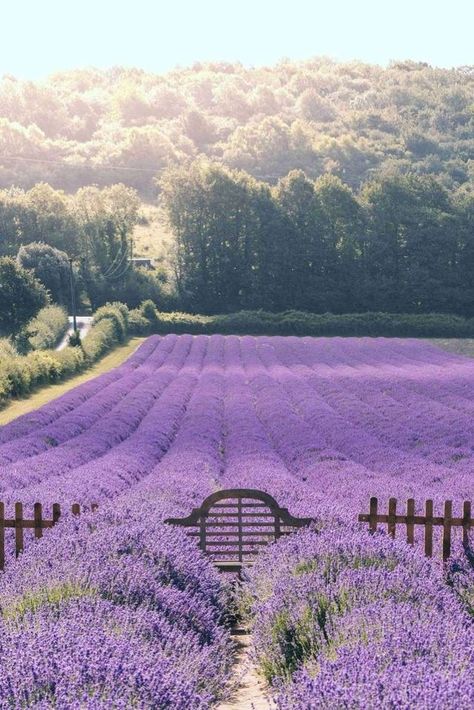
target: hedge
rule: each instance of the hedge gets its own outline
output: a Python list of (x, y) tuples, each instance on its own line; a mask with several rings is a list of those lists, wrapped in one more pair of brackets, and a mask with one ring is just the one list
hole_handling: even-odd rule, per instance
[(131, 332), (139, 334), (159, 333), (226, 334), (277, 335), (318, 336), (429, 337), (461, 338), (474, 337), (474, 320), (448, 314), (406, 314), (372, 313), (336, 315), (332, 314), (315, 314), (297, 311), (287, 311), (280, 313), (273, 313), (262, 311), (243, 311), (231, 314), (209, 316), (175, 312), (156, 312), (156, 318), (147, 317), (142, 305), (141, 307), (130, 312), (129, 320)]
[(33, 350), (42, 350), (54, 348), (59, 342), (67, 330), (68, 326), (68, 315), (62, 306), (52, 305), (41, 309), (37, 315), (28, 325), (27, 329), (29, 333), (29, 344)]
[(80, 347), (67, 347), (61, 351), (47, 350), (37, 350), (25, 355), (18, 355), (7, 341), (0, 341), (0, 406), (5, 405), (11, 397), (25, 396), (38, 386), (59, 381), (89, 367), (116, 344), (125, 340), (128, 334), (128, 308), (121, 303), (107, 304), (97, 311), (94, 317), (92, 327)]

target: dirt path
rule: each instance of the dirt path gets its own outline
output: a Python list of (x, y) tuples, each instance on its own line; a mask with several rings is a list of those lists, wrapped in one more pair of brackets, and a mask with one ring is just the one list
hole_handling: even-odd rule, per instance
[(236, 637), (238, 647), (234, 669), (234, 675), (236, 682), (237, 688), (233, 695), (229, 700), (222, 703), (217, 706), (217, 710), (270, 710), (275, 708), (275, 704), (269, 699), (264, 682), (257, 672), (249, 655), (251, 640), (250, 634), (243, 634)]

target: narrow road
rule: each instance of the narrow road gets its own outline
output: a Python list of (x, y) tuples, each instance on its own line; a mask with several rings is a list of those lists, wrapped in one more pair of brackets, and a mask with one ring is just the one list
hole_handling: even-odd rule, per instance
[[(93, 318), (92, 316), (77, 316), (77, 326), (80, 333), (82, 339), (86, 336), (91, 327)], [(69, 316), (69, 326), (67, 331), (63, 338), (60, 342), (56, 349), (58, 351), (63, 349), (67, 346), (69, 337), (73, 332), (73, 320), (72, 316)]]

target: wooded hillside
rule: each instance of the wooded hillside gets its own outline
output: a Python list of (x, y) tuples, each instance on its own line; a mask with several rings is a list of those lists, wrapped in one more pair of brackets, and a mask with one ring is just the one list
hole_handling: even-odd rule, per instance
[(15, 185), (26, 188), (43, 181), (69, 192), (93, 183), (104, 185), (120, 182), (133, 186), (149, 199), (157, 193), (153, 179), (167, 167), (203, 155), (232, 168), (241, 169), (272, 184), (295, 168), (302, 168), (311, 179), (326, 173), (334, 174), (355, 190), (373, 176), (411, 171), (438, 176), (444, 185), (451, 189), (472, 179), (474, 170), (474, 66), (445, 70), (414, 62), (395, 63), (387, 68), (359, 63), (337, 63), (323, 57), (304, 62), (283, 62), (272, 67), (252, 68), (223, 63), (199, 64), (162, 75), (150, 74), (138, 69), (115, 68), (108, 71), (86, 69), (56, 74), (43, 83), (23, 82), (6, 75), (0, 85), (0, 188)]

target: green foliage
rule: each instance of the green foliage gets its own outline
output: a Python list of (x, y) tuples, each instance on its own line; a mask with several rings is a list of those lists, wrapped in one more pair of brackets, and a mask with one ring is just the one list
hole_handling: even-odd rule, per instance
[(138, 307), (143, 300), (150, 300), (162, 304), (165, 302), (163, 291), (163, 282), (162, 275), (154, 270), (150, 270), (140, 267), (129, 270), (121, 283), (116, 285), (111, 292), (116, 298), (125, 303), (132, 308)]
[(90, 596), (95, 596), (97, 593), (95, 589), (79, 582), (75, 581), (66, 581), (52, 586), (39, 587), (33, 591), (28, 591), (6, 603), (2, 608), (1, 612), (3, 619), (16, 621), (22, 618), (26, 614), (38, 611), (42, 606), (49, 605), (57, 606), (71, 599), (75, 599)]
[(36, 350), (25, 355), (19, 355), (8, 340), (0, 339), (0, 406), (6, 404), (10, 398), (26, 395), (38, 386), (59, 381), (90, 366), (106, 352), (120, 342), (124, 341), (128, 334), (128, 308), (123, 304), (116, 303), (108, 305), (95, 314), (94, 321), (89, 333), (79, 347), (67, 347), (61, 351), (47, 350)]
[(37, 242), (33, 242), (28, 244), (21, 246), (18, 252), (17, 259), (18, 263), (24, 268), (31, 269), (36, 277), (47, 289), (53, 302), (68, 306), (70, 303), (70, 281), (68, 257), (66, 253), (48, 244)]
[(48, 295), (44, 286), (34, 277), (33, 273), (19, 266), (11, 257), (0, 257), (0, 334), (8, 335), (18, 333), (21, 328), (38, 313), (40, 309), (48, 303)]
[(148, 319), (152, 323), (157, 320), (157, 310), (155, 304), (152, 300), (146, 300), (142, 302), (139, 309), (144, 318)]
[(468, 338), (474, 336), (474, 320), (452, 315), (440, 314), (410, 314), (370, 313), (336, 315), (331, 313), (317, 314), (294, 311), (275, 313), (260, 311), (242, 311), (232, 314), (208, 316), (174, 312), (157, 312), (157, 317), (154, 322), (148, 319), (137, 308), (130, 320), (131, 332), (139, 334), (153, 333), (230, 334), (315, 336), (380, 337), (422, 337)]
[(151, 333), (152, 325), (151, 321), (144, 317), (140, 309), (138, 308), (130, 311), (129, 314), (129, 327), (130, 333), (137, 335), (147, 335)]
[(132, 231), (139, 218), (140, 201), (134, 190), (122, 184), (113, 185), (102, 188), (95, 186), (80, 189), (75, 195), (69, 196), (41, 182), (29, 190), (12, 189), (0, 191), (0, 223), (2, 227), (0, 239), (0, 254), (16, 255), (20, 264), (31, 269), (49, 291), (53, 300), (64, 305), (70, 305), (70, 282), (68, 256), (74, 258), (74, 275), (77, 302), (82, 292), (94, 309), (111, 299), (119, 299), (130, 291), (134, 306), (150, 295), (154, 297), (160, 292), (155, 283), (134, 273), (130, 265)]
[[(354, 190), (373, 176), (374, 169), (384, 174), (393, 169), (437, 176), (450, 188), (470, 179), (473, 148), (473, 73), (468, 68), (442, 69), (415, 62), (396, 62), (385, 68), (358, 62), (339, 63), (327, 58), (316, 57), (304, 62), (283, 61), (272, 67), (247, 68), (239, 64), (203, 63), (159, 76), (134, 69), (78, 70), (57, 74), (41, 84), (5, 77), (0, 83), (0, 145), (14, 145), (16, 155), (35, 155), (46, 162), (9, 161), (0, 170), (0, 186), (18, 185), (27, 188), (42, 180), (62, 186), (68, 193), (89, 184), (107, 185), (112, 173), (102, 167), (108, 165), (150, 169), (150, 173), (130, 170), (114, 171), (118, 178), (148, 197), (154, 194), (154, 173), (202, 154), (231, 168), (245, 169), (255, 177), (266, 176), (273, 182), (295, 168), (303, 168), (313, 179), (327, 171), (347, 181)], [(66, 228), (61, 199), (53, 200), (44, 188), (38, 196), (48, 207), (38, 228), (44, 234), (61, 235)], [(97, 160), (83, 160), (93, 154)]]
[[(17, 160), (0, 167), (0, 254), (15, 256), (21, 246), (34, 241), (76, 257), (76, 278), (82, 301), (94, 310), (108, 301), (120, 300), (135, 309), (143, 299), (152, 299), (161, 309), (174, 308), (204, 313), (262, 309), (276, 312), (293, 309), (322, 313), (377, 311), (407, 313), (443, 312), (474, 316), (474, 167), (474, 73), (465, 67), (445, 71), (417, 62), (396, 62), (385, 68), (354, 62), (344, 64), (318, 57), (304, 62), (284, 62), (262, 69), (227, 63), (203, 63), (158, 77), (135, 69), (81, 70), (58, 74), (39, 85), (6, 77), (0, 81), (0, 147), (15, 145), (15, 154), (34, 157), (39, 161)], [(130, 268), (131, 238), (139, 220), (140, 196), (152, 202), (158, 189), (161, 203), (165, 205), (174, 236), (171, 270), (176, 281), (177, 299), (171, 303), (158, 274)], [(66, 303), (64, 286), (50, 267), (52, 255), (39, 257), (37, 244), (34, 250), (35, 271), (57, 301)], [(125, 171), (103, 169), (123, 164)]]
[(472, 193), (465, 186), (453, 196), (437, 180), (428, 176), (402, 175), (373, 179), (358, 196), (336, 176), (325, 175), (312, 182), (303, 171), (292, 171), (271, 190), (243, 173), (228, 170), (199, 160), (191, 165), (170, 171), (161, 181), (162, 199), (176, 238), (174, 260), (179, 306), (184, 310), (208, 313), (262, 309), (278, 312), (289, 308), (320, 313), (354, 313), (372, 310), (385, 312), (416, 313), (443, 312), (474, 316), (474, 213)]
[(35, 350), (43, 350), (53, 348), (56, 346), (68, 328), (68, 317), (66, 311), (61, 306), (51, 305), (41, 309), (36, 317), (28, 324), (27, 329), (30, 347)]
[[(107, 324), (111, 324), (112, 329), (110, 338), (111, 337), (115, 338), (118, 342), (122, 342), (127, 337), (128, 321), (128, 308), (123, 304), (117, 302), (113, 303), (108, 303), (98, 309), (94, 315), (93, 321), (93, 325), (97, 326), (102, 321), (106, 321)], [(108, 325), (104, 330), (104, 334), (108, 329)]]

